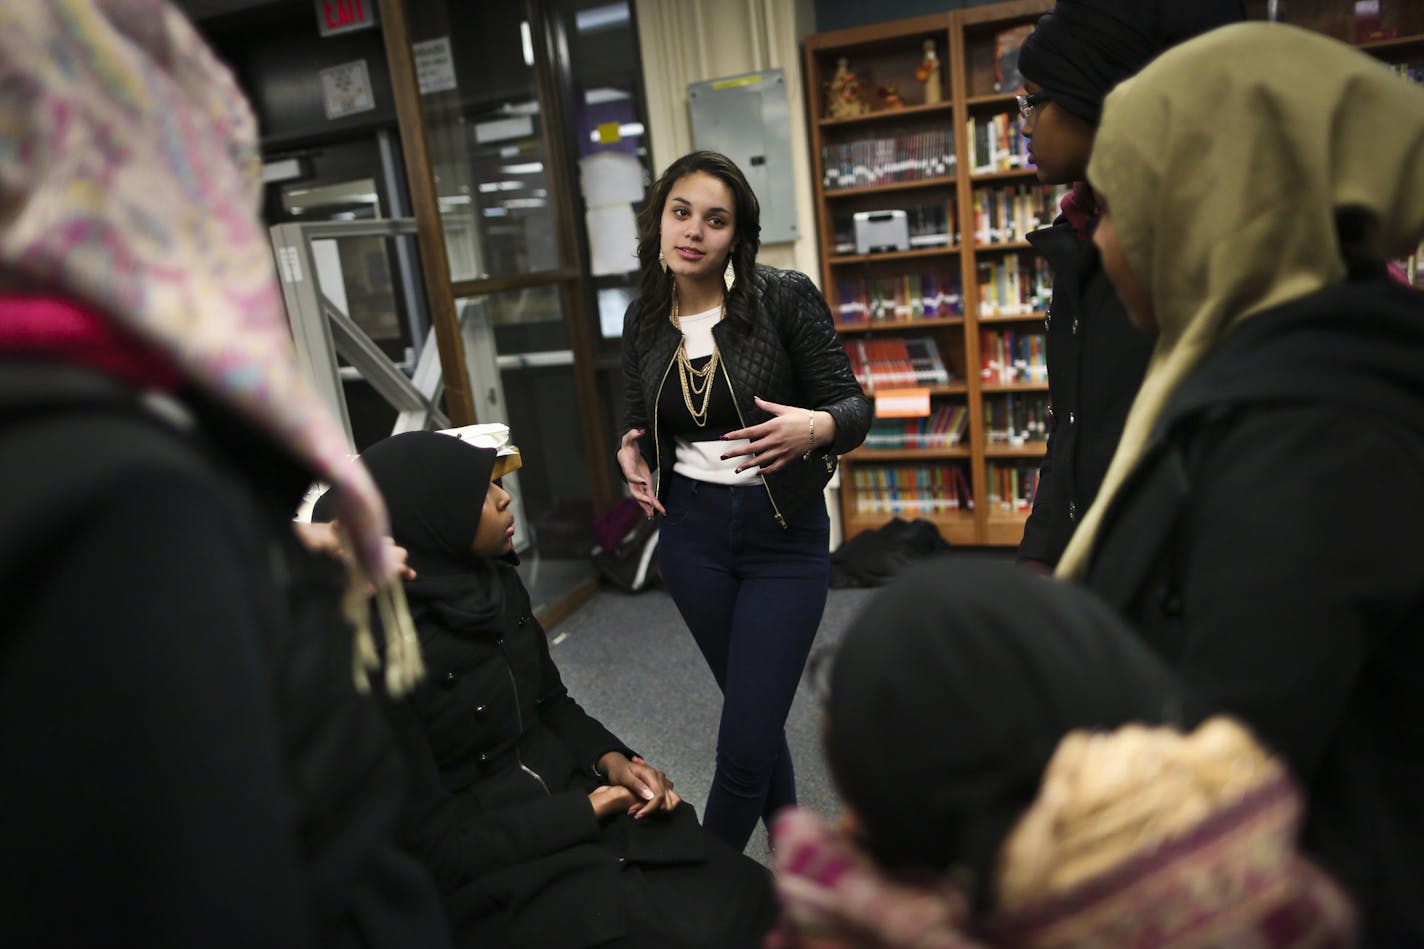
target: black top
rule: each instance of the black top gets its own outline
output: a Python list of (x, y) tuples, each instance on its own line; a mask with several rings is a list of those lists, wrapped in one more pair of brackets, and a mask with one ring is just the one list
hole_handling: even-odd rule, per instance
[(1054, 288), (1046, 328), (1046, 354), (1051, 410), (1047, 444), (1033, 506), (1017, 553), (1018, 559), (1056, 564), (1081, 518), (1096, 497), (1155, 344), (1156, 334), (1133, 327), (1103, 269), (1095, 245), (1076, 236), (1065, 217), (1059, 217), (1052, 226), (1027, 235), (1053, 269)]
[[(680, 379), (680, 368), (675, 365), (670, 372), (658, 405), (659, 432), (691, 441), (718, 440), (723, 434), (740, 429), (742, 425), (737, 415), (731, 392), (719, 368), (714, 375), (705, 426), (698, 426), (687, 406)], [(690, 360), (694, 369), (704, 368), (711, 356)], [(700, 409), (702, 404), (701, 396), (692, 395), (693, 406)]]
[(0, 361), (0, 616), (0, 760), (0, 907), (7, 942), (15, 945), (252, 946), (439, 946), (449, 942), (434, 890), (419, 866), (395, 846), (404, 780), (390, 734), (372, 700), (357, 695), (352, 681), (352, 636), (339, 611), (344, 570), (296, 545), (289, 520), (310, 475), (231, 417), (198, 404), (199, 429), (183, 432), (144, 410), (131, 390), (84, 370)]
[(1247, 320), (1186, 379), (1167, 407), (1146, 454), (1106, 513), (1089, 566), (1086, 583), (1105, 595), (1178, 671), (1198, 698), (1197, 716), (1220, 708), (1237, 714), (1288, 761), (1308, 794), (1304, 847), (1355, 894), (1372, 945), (1424, 945), (1424, 809), (1418, 805), (1424, 770), (1424, 581), (1417, 549), (1424, 527), (1424, 342), (1424, 295), (1380, 280), (1334, 287)]

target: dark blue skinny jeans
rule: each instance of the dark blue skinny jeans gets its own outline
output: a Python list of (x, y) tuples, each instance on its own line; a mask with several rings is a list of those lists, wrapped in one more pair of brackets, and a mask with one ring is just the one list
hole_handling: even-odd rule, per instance
[(777, 810), (796, 803), (793, 765), (783, 728), (826, 603), (829, 574), (829, 521), (824, 505), (813, 504), (789, 517), (787, 529), (778, 525), (765, 487), (760, 483), (730, 488), (673, 474), (657, 549), (663, 580), (723, 693), (714, 778), (703, 814), (704, 827), (737, 850), (743, 850), (759, 818), (768, 822)]

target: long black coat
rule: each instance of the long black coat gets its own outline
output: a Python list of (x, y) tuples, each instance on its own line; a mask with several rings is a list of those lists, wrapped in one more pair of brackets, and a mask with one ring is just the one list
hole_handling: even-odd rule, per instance
[[(823, 497), (823, 490), (833, 473), (838, 457), (862, 444), (870, 423), (870, 402), (856, 380), (823, 296), (803, 273), (758, 266), (750, 279), (753, 323), (749, 328), (724, 320), (712, 329), (722, 363), (730, 379), (736, 408), (748, 427), (772, 417), (755, 405), (754, 396), (776, 403), (827, 411), (836, 421), (834, 442), (764, 478), (774, 506), (783, 519)], [(661, 475), (672, 470), (675, 451), (675, 438), (658, 433), (655, 416), (660, 390), (666, 382), (682, 336), (666, 319), (659, 323), (655, 335), (644, 337), (638, 326), (639, 301), (633, 301), (625, 315), (623, 338), (624, 422), (621, 435), (634, 428), (647, 431), (639, 446), (656, 479), (659, 497), (665, 500), (670, 479)]]
[(432, 870), (445, 897), (458, 944), (476, 946), (584, 947), (606, 943), (724, 947), (755, 946), (773, 914), (769, 883), (761, 867), (716, 842), (700, 828), (689, 805), (637, 821), (625, 815), (599, 824), (587, 795), (604, 781), (593, 768), (606, 751), (633, 752), (570, 698), (549, 653), (545, 633), (532, 614), (528, 595), (513, 566), (498, 564), (498, 616), (472, 619), (453, 604), (419, 595), (417, 580), (410, 586), (429, 676), (409, 702), (392, 708), (415, 780), (406, 842)]
[(352, 637), (338, 606), (344, 570), (296, 546), (289, 521), (309, 477), (265, 442), (215, 409), (198, 413), (198, 427), (185, 431), (144, 408), (132, 390), (85, 370), (0, 361), (0, 646), (0, 908), (6, 943), (15, 946), (422, 947), (449, 944), (437, 896), (428, 876), (396, 843), (405, 781), (393, 740), (374, 701), (357, 695), (352, 682)]
[(1052, 225), (1029, 234), (1028, 239), (1050, 263), (1055, 285), (1046, 324), (1046, 357), (1052, 410), (1045, 456), (1040, 464), (1038, 489), (1017, 555), (1020, 560), (1034, 560), (1052, 565), (1057, 563), (1079, 520), (1093, 502), (1121, 436), (1125, 419), (1144, 375), (1157, 334), (1133, 327), (1103, 268), (1095, 245), (1079, 239), (1063, 216)]
[(1195, 696), (1189, 719), (1223, 709), (1238, 715), (1287, 760), (1308, 793), (1304, 846), (1354, 892), (1375, 945), (1424, 945), (1424, 810), (1418, 802), (1424, 783), (1424, 569), (1418, 551), (1424, 519), (1424, 295), (1379, 281), (1333, 288), (1244, 322), (1184, 383), (1165, 412), (1147, 456), (1108, 510), (1087, 573), (1087, 584), (1105, 596), (1182, 675)]

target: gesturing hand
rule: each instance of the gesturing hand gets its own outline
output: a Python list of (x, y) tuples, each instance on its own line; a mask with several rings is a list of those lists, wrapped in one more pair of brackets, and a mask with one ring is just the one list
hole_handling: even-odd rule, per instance
[(651, 471), (638, 446), (638, 441), (646, 432), (642, 429), (631, 429), (622, 436), (620, 448), (617, 453), (617, 459), (623, 474), (629, 486), (632, 497), (639, 505), (646, 517), (652, 518), (654, 511), (665, 514), (665, 509), (657, 498), (653, 487)]
[[(765, 422), (724, 434), (723, 440), (750, 439), (747, 445), (729, 449), (721, 456), (723, 460), (744, 455), (750, 456), (748, 462), (737, 469), (738, 473), (754, 465), (759, 466), (762, 474), (774, 473), (805, 454), (811, 449), (828, 443), (833, 439), (835, 429), (834, 418), (826, 411), (811, 412), (804, 408), (770, 402), (757, 397), (755, 405), (774, 416)], [(814, 428), (814, 443), (810, 436)], [(813, 426), (810, 416), (815, 416)]]
[(658, 810), (672, 811), (680, 802), (680, 797), (672, 790), (673, 782), (660, 770), (648, 765), (641, 757), (628, 758), (620, 752), (610, 752), (599, 758), (598, 771), (608, 776), (610, 783), (628, 789), (635, 799), (628, 811), (636, 820)]

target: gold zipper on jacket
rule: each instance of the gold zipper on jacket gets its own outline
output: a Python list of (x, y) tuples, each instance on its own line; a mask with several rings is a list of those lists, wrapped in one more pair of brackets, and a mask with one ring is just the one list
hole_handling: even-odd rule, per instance
[[(765, 476), (759, 469), (758, 475), (765, 489), (773, 509), (775, 519), (782, 528), (786, 529), (788, 525), (777, 504)], [(746, 423), (741, 411), (739, 403), (726, 366), (726, 361), (721, 361), (721, 367), (723, 376), (726, 381), (742, 428), (747, 428)]]
[(655, 458), (657, 465), (655, 472), (655, 499), (660, 496), (660, 481), (662, 470), (662, 461), (660, 453), (658, 430), (658, 421), (661, 393), (672, 368), (677, 359), (677, 350), (675, 349), (661, 380), (652, 404), (652, 409), (654, 436)]

